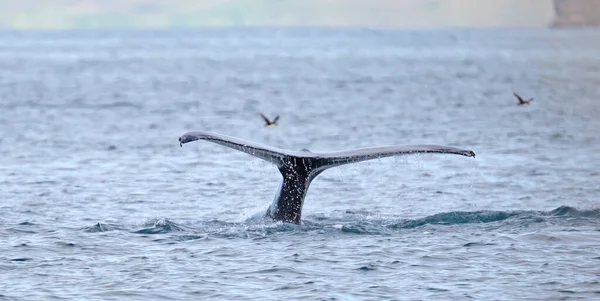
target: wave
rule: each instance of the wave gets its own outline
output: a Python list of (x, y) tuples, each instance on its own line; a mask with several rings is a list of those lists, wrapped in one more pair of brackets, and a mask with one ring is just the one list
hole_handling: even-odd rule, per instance
[(391, 225), (392, 228), (414, 228), (426, 225), (453, 225), (477, 223), (491, 223), (512, 220), (517, 220), (521, 222), (543, 222), (554, 217), (558, 218), (563, 217), (600, 219), (600, 209), (584, 210), (579, 210), (575, 208), (567, 206), (562, 206), (550, 211), (489, 211), (461, 212), (455, 212), (441, 213), (419, 219), (406, 221)]
[(99, 223), (83, 230), (87, 232), (127, 231), (138, 234), (149, 235), (169, 234), (177, 236), (173, 239), (182, 240), (207, 239), (211, 237), (228, 238), (240, 238), (261, 239), (276, 234), (291, 233), (295, 235), (316, 232), (339, 232), (351, 234), (379, 235), (429, 226), (434, 227), (444, 227), (454, 225), (477, 224), (488, 224), (495, 223), (502, 225), (509, 223), (527, 224), (553, 221), (570, 220), (600, 222), (600, 209), (582, 210), (567, 206), (562, 206), (549, 211), (472, 211), (457, 211), (441, 213), (415, 219), (401, 220), (391, 217), (382, 217), (374, 218), (367, 213), (359, 214), (348, 210), (342, 217), (307, 216), (301, 225), (274, 222), (267, 218), (260, 218), (254, 217), (240, 223), (212, 220), (183, 224), (164, 218), (150, 220), (141, 225), (133, 226)]
[(405, 221), (391, 225), (392, 228), (414, 228), (430, 224), (435, 225), (452, 225), (474, 223), (488, 223), (502, 221), (521, 214), (517, 212), (487, 211), (477, 211), (475, 212), (455, 212), (441, 213), (419, 219)]

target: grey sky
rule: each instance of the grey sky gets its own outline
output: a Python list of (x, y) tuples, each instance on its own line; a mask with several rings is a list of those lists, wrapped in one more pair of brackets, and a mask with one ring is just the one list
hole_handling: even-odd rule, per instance
[(178, 26), (191, 27), (214, 26), (351, 26), (416, 28), (445, 27), (545, 27), (553, 20), (554, 16), (552, 0), (0, 0), (0, 28), (28, 29), (37, 28), (44, 29), (114, 27), (171, 27)]

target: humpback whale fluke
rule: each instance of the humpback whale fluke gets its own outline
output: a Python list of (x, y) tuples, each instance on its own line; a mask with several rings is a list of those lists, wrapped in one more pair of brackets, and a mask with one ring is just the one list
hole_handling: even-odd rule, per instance
[(279, 118), (279, 115), (276, 116), (273, 120), (274, 121), (269, 120), (264, 114), (260, 113), (261, 116), (265, 122), (265, 127), (272, 127), (277, 126), (277, 122)]
[(235, 149), (265, 160), (277, 166), (283, 177), (282, 182), (274, 199), (266, 214), (275, 220), (291, 223), (300, 224), (303, 204), (309, 185), (319, 174), (331, 167), (368, 160), (393, 156), (422, 153), (435, 153), (460, 155), (470, 157), (475, 157), (475, 153), (470, 150), (465, 150), (452, 147), (436, 145), (418, 145), (374, 147), (327, 153), (314, 153), (307, 150), (295, 151), (280, 149), (240, 139), (219, 134), (202, 131), (194, 131), (183, 134), (179, 139), (180, 145), (198, 140), (205, 140)]
[(519, 101), (518, 106), (522, 106), (529, 105), (533, 100), (533, 98), (529, 98), (531, 99), (525, 101), (522, 97), (515, 92), (513, 92), (513, 94)]

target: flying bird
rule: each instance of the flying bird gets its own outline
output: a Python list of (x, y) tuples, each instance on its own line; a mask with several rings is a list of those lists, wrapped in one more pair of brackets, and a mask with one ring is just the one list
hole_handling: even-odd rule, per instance
[(533, 102), (533, 98), (531, 98), (528, 100), (523, 100), (522, 97), (515, 92), (513, 92), (514, 96), (519, 100), (518, 106), (524, 106), (529, 105), (532, 100)]
[(265, 122), (265, 127), (270, 128), (278, 125), (277, 122), (279, 118), (279, 115), (276, 116), (272, 121), (267, 118), (264, 114), (260, 113), (261, 116)]

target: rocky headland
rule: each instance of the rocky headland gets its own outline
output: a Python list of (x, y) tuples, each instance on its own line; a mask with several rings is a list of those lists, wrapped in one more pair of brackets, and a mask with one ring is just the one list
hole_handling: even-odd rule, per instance
[(561, 27), (600, 27), (600, 0), (554, 0), (554, 5), (556, 16), (550, 27), (558, 28)]

